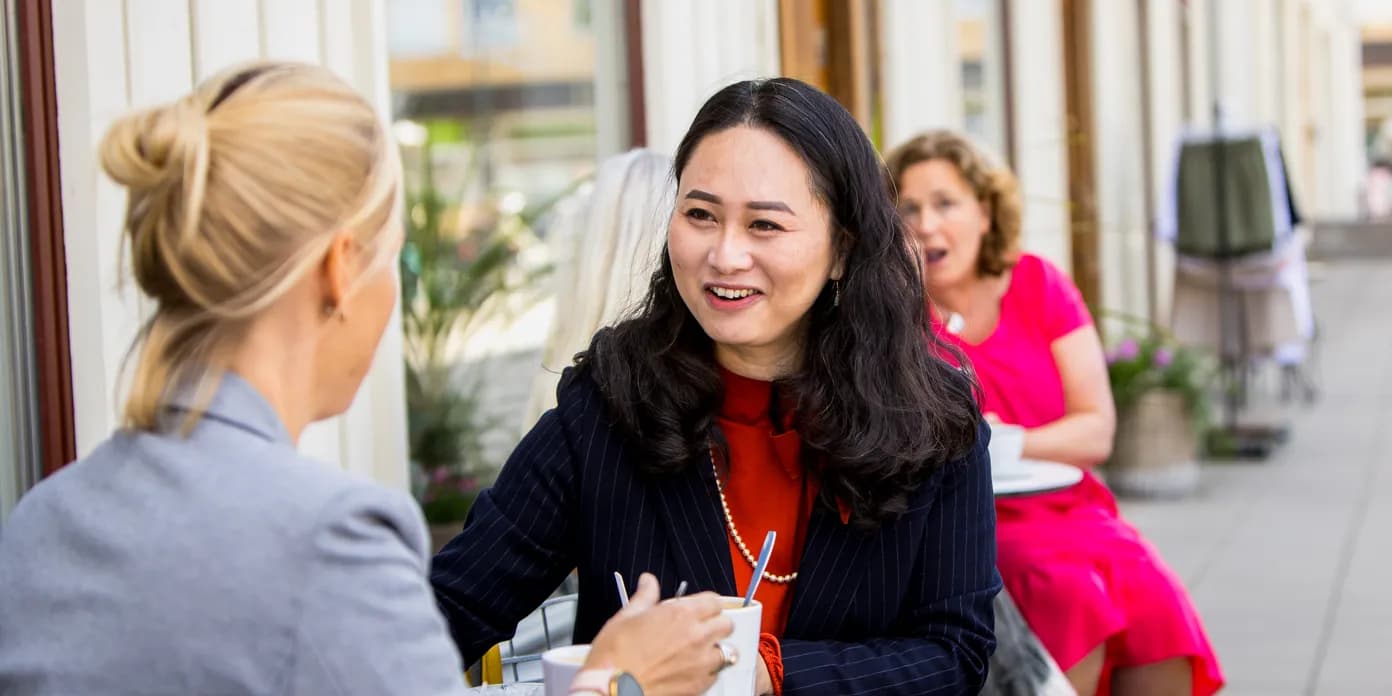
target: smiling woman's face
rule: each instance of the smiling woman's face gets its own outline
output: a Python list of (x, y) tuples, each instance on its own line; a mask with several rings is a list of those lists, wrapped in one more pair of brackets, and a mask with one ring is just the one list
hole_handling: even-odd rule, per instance
[(991, 225), (990, 213), (954, 164), (944, 159), (931, 159), (913, 165), (904, 170), (899, 182), (899, 205), (901, 213), (917, 243), (922, 257), (926, 284), (930, 290), (951, 287), (976, 278), (982, 242)]
[(798, 154), (776, 135), (761, 129), (739, 126), (709, 135), (695, 149), (678, 181), (677, 202), (669, 228), (668, 248), (676, 286), (689, 311), (716, 345), (716, 355), (721, 364), (738, 372), (736, 365), (757, 365), (781, 374), (798, 368), (808, 312), (829, 281), (839, 278), (829, 212), (812, 190), (810, 173)]

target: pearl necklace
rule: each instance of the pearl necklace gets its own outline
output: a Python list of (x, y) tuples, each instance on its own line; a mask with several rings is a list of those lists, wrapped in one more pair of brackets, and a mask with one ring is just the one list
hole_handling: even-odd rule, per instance
[[(709, 447), (713, 472), (717, 489), (730, 536), (746, 562), (753, 568), (757, 567), (757, 559), (751, 552), (736, 529), (728, 502), (724, 493), (716, 463), (716, 452), (713, 444)], [(798, 576), (798, 572), (782, 575), (773, 574), (765, 570), (762, 574), (763, 579), (776, 584), (788, 584), (796, 580)]]

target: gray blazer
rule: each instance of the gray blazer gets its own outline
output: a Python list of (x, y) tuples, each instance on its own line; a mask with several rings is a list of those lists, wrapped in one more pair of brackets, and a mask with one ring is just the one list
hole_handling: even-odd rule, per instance
[(464, 690), (459, 659), (427, 582), (427, 535), (419, 509), (409, 497), (298, 455), (271, 406), (244, 380), (228, 374), (205, 417), (188, 437), (118, 432), (87, 457), (40, 483), (19, 503), (0, 536), (0, 693), (9, 695), (144, 694), (446, 694)]

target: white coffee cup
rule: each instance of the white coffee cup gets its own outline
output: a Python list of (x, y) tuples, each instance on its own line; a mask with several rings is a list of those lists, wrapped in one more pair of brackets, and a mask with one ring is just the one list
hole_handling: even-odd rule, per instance
[(993, 479), (1004, 479), (1017, 478), (1028, 474), (1022, 456), (1025, 434), (1025, 429), (1020, 426), (1004, 424), (992, 424), (991, 429), (991, 437), (988, 448)]
[(743, 597), (722, 597), (725, 607), (722, 614), (731, 619), (734, 625), (733, 633), (721, 642), (734, 648), (737, 653), (737, 663), (720, 671), (714, 686), (706, 692), (706, 696), (752, 696), (755, 692), (758, 665), (761, 658), (759, 653), (762, 613), (762, 604), (756, 600), (745, 608)]
[[(752, 696), (755, 691), (758, 664), (761, 659), (759, 652), (759, 640), (761, 631), (762, 605), (756, 600), (745, 608), (743, 597), (722, 597), (725, 607), (721, 614), (730, 618), (734, 625), (733, 634), (720, 641), (736, 650), (737, 660), (735, 665), (721, 670), (713, 687), (706, 692), (706, 696)], [(575, 645), (550, 649), (541, 655), (545, 696), (566, 696), (574, 679), (588, 657), (590, 645)]]
[(570, 691), (571, 685), (587, 658), (590, 650), (590, 645), (574, 645), (549, 649), (541, 655), (545, 696), (566, 696)]

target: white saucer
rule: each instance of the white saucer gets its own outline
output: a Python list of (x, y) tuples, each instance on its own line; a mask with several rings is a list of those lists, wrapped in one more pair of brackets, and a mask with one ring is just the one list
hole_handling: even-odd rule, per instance
[(993, 481), (1010, 481), (1030, 478), (1033, 474), (1033, 469), (1026, 464), (1026, 460), (1020, 460), (1017, 465), (1013, 466), (1006, 470), (996, 469), (993, 465), (992, 474)]
[(1022, 474), (1005, 477), (993, 477), (994, 495), (1016, 495), (1044, 493), (1070, 487), (1083, 479), (1083, 471), (1077, 467), (1061, 463), (1035, 460), (1022, 460), (1021, 467)]

